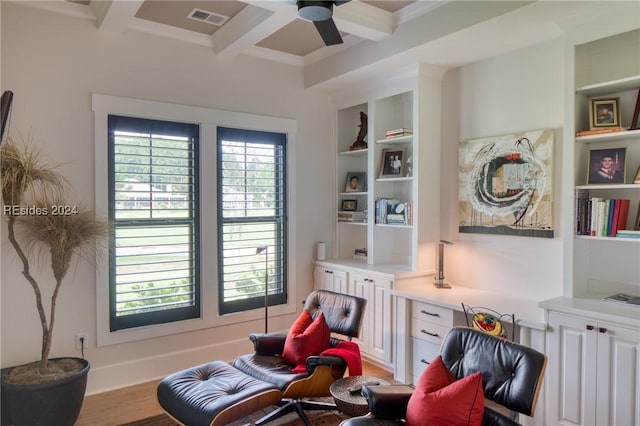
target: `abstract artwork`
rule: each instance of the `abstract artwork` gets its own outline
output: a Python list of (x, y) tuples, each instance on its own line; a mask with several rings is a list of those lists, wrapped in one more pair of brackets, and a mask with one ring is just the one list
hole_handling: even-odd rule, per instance
[(459, 151), (459, 232), (553, 238), (553, 183), (552, 176), (554, 141), (554, 130), (546, 129), (515, 134), (468, 140), (461, 143)]

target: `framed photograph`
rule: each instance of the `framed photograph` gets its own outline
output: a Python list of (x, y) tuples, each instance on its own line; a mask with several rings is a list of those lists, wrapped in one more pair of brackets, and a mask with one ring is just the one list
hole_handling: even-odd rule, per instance
[(366, 172), (348, 172), (347, 175), (346, 184), (344, 192), (366, 192)]
[(633, 181), (634, 184), (640, 184), (640, 166), (639, 166), (635, 174)]
[(401, 148), (386, 148), (382, 150), (379, 178), (395, 178), (404, 177), (406, 154), (406, 146)]
[(587, 184), (618, 184), (625, 183), (625, 174), (626, 148), (613, 148), (611, 149), (595, 149), (589, 151), (589, 156)]
[(356, 211), (357, 207), (357, 200), (353, 199), (345, 199), (341, 201), (341, 206), (340, 210), (343, 211)]
[(589, 104), (590, 122), (590, 129), (592, 130), (602, 128), (620, 126), (619, 98), (611, 98), (609, 99), (591, 99)]
[(635, 130), (640, 129), (640, 88), (637, 95), (635, 107), (630, 127), (630, 130)]

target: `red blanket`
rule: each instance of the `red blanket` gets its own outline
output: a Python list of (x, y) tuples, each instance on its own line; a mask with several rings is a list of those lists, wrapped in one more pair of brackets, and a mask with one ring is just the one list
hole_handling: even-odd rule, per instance
[(348, 341), (339, 342), (335, 347), (327, 349), (320, 354), (323, 355), (341, 357), (347, 364), (349, 371), (349, 376), (357, 376), (362, 375), (362, 361), (359, 347), (356, 343)]
[[(349, 370), (349, 376), (355, 376), (362, 375), (362, 361), (359, 347), (356, 343), (348, 341), (343, 341), (338, 343), (335, 347), (324, 350), (319, 356), (335, 356), (343, 359), (346, 363)], [(295, 373), (302, 373), (306, 372), (306, 366), (303, 364), (295, 367), (292, 371)]]

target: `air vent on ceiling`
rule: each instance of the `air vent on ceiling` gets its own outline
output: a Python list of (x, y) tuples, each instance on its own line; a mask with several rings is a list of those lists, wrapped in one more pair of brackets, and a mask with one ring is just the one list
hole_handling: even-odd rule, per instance
[(195, 7), (187, 16), (187, 18), (219, 26), (223, 25), (230, 17), (199, 9)]

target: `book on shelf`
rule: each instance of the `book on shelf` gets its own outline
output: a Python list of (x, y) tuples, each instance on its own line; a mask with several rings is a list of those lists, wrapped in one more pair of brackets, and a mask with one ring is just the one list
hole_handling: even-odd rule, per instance
[(618, 237), (618, 230), (625, 230), (627, 223), (630, 203), (630, 199), (608, 199), (597, 197), (589, 197), (588, 190), (582, 189), (576, 190), (575, 209), (575, 218), (574, 222), (576, 235), (581, 235), (607, 237)]
[(623, 238), (640, 239), (640, 230), (618, 230), (616, 234), (617, 239), (618, 238)]
[(389, 139), (398, 137), (412, 135), (414, 131), (410, 128), (395, 128), (397, 129), (392, 129), (385, 131), (385, 138)]
[(612, 295), (608, 296), (603, 299), (604, 301), (623, 304), (627, 304), (636, 306), (640, 306), (640, 296), (636, 296), (624, 293), (617, 293)]
[(402, 202), (396, 199), (386, 198), (378, 198), (375, 203), (376, 219), (376, 224), (405, 225), (412, 225), (413, 221), (413, 214), (412, 212), (413, 202)]
[(609, 128), (604, 128), (588, 130), (580, 131), (576, 132), (576, 137), (587, 136), (592, 135), (603, 134), (620, 132), (626, 130), (625, 128), (621, 127), (607, 127)]

